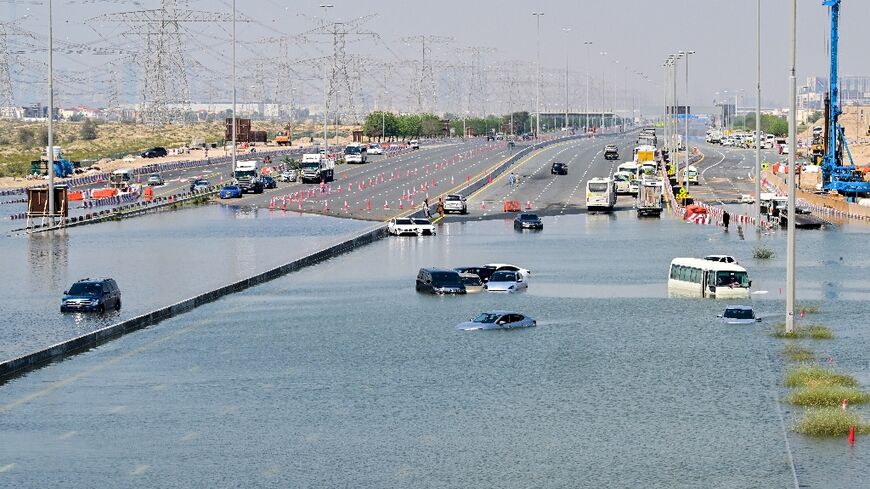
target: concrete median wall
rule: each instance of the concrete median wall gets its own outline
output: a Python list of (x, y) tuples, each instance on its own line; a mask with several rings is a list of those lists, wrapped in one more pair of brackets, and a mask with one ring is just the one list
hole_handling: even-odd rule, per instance
[(285, 275), (339, 256), (374, 242), (388, 235), (385, 224), (288, 263), (253, 276), (153, 311), (54, 345), (45, 349), (0, 363), (0, 384), (26, 372), (97, 346), (103, 343), (140, 329), (157, 324), (162, 321), (182, 314), (231, 294), (275, 279)]

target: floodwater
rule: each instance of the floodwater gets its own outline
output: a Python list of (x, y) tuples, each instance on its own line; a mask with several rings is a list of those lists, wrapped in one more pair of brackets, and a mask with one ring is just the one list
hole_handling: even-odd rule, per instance
[[(338, 237), (370, 227), (372, 223), (351, 220), (220, 205), (209, 205), (149, 215), (126, 220), (73, 228), (61, 232), (0, 237), (0, 267), (7, 282), (0, 300), (0, 312), (3, 326), (0, 330), (0, 359), (12, 358), (179, 301), (285, 263), (337, 241)], [(73, 282), (86, 277), (114, 277), (121, 288), (123, 306), (120, 312), (102, 315), (60, 314), (59, 309), (61, 296)]]
[[(664, 281), (672, 257), (732, 253), (748, 268), (757, 292), (752, 301), (761, 314), (776, 314), (783, 309), (784, 241), (781, 235), (763, 237), (778, 255), (766, 263), (750, 258), (756, 238), (671, 220), (637, 220), (630, 211), (613, 215), (577, 215), (546, 218), (543, 233), (516, 233), (508, 220), (443, 225), (437, 237), (390, 239), (218, 301), (7, 383), (0, 390), (0, 477), (8, 487), (45, 487), (61, 481), (68, 487), (539, 487), (794, 488), (785, 448), (788, 437), (801, 487), (847, 488), (865, 486), (870, 452), (862, 437), (853, 449), (842, 439), (817, 441), (783, 430), (778, 407), (782, 407), (787, 428), (800, 410), (784, 405), (782, 342), (768, 335), (773, 318), (755, 326), (723, 326), (714, 319), (726, 303), (712, 300), (668, 299)], [(822, 313), (812, 319), (832, 325), (837, 339), (809, 345), (869, 386), (866, 319), (868, 258), (848, 252), (867, 240), (865, 229), (800, 233), (799, 300), (822, 305)], [(471, 265), (488, 262), (510, 262), (533, 270), (529, 291), (514, 295), (482, 294), (453, 297), (418, 295), (413, 288), (418, 267)], [(461, 332), (454, 325), (487, 309), (513, 309), (538, 319), (538, 327), (524, 330)]]

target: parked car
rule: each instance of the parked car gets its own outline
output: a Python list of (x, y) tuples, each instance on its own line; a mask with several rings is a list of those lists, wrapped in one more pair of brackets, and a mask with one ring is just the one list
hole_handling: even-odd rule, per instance
[(482, 313), (472, 320), (461, 323), (456, 326), (457, 330), (467, 331), (505, 329), (524, 328), (536, 326), (536, 321), (531, 318), (515, 312), (502, 310), (495, 310)]
[(155, 173), (150, 175), (146, 183), (150, 186), (161, 186), (165, 184), (165, 182), (161, 175), (159, 173)]
[(491, 275), (496, 271), (496, 267), (460, 267), (453, 269), (461, 274), (472, 274), (477, 275), (481, 279), (483, 283), (486, 283)]
[(465, 199), (462, 195), (456, 194), (448, 194), (444, 200), (444, 213), (453, 213), (455, 212), (464, 215), (468, 212), (467, 208), (467, 204)]
[(383, 149), (380, 144), (376, 143), (371, 143), (373, 144), (370, 144), (367, 151), (369, 155), (382, 155), (383, 153)]
[(143, 152), (141, 155), (144, 158), (151, 158), (164, 157), (168, 155), (168, 153), (166, 149), (162, 147), (154, 147)]
[(497, 271), (491, 275), (489, 280), (484, 287), (487, 291), (494, 292), (517, 292), (526, 289), (528, 285), (526, 280), (522, 273), (513, 271)]
[(558, 175), (568, 175), (568, 167), (566, 163), (560, 162), (554, 162), (551, 167), (551, 174)]
[(263, 188), (266, 189), (273, 189), (277, 188), (277, 184), (276, 180), (272, 177), (267, 175), (261, 177), (261, 180), (263, 184)]
[(243, 198), (243, 193), (241, 188), (236, 185), (226, 185), (220, 190), (219, 195), (219, 199), (239, 198)]
[(298, 171), (295, 169), (286, 170), (282, 171), (278, 178), (279, 181), (284, 182), (295, 182), (298, 177)]
[(416, 140), (411, 140), (409, 143), (409, 145), (411, 149), (416, 150), (420, 148), (419, 141), (415, 139)]
[(416, 291), (421, 292), (435, 294), (465, 294), (466, 290), (462, 283), (459, 273), (453, 270), (434, 268), (421, 268), (418, 273), (416, 280)]
[(434, 226), (429, 219), (423, 218), (415, 218), (411, 218), (412, 222), (416, 226), (418, 235), (425, 236), (436, 236), (436, 231)]
[(527, 229), (534, 230), (543, 230), (543, 223), (537, 214), (531, 213), (519, 213), (514, 220), (514, 229), (519, 230)]
[(211, 185), (209, 181), (205, 179), (197, 179), (191, 182), (190, 189), (191, 192), (200, 191), (208, 189)]
[(460, 273), (460, 276), (462, 283), (466, 290), (466, 293), (476, 293), (484, 291), (484, 284), (480, 276), (472, 273)]
[(734, 305), (732, 306), (728, 306), (722, 314), (718, 316), (725, 324), (750, 324), (761, 321), (761, 318), (757, 317), (752, 307), (743, 305)]
[(418, 230), (417, 225), (413, 222), (411, 218), (392, 218), (388, 224), (388, 233), (395, 236), (414, 236), (418, 235)]
[(93, 279), (85, 278), (74, 283), (69, 290), (64, 292), (60, 308), (60, 312), (103, 312), (110, 309), (121, 310), (121, 293), (115, 280), (110, 278)]

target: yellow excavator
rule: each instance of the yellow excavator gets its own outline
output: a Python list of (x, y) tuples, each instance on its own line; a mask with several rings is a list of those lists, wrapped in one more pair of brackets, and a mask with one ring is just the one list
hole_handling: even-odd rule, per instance
[(282, 131), (278, 131), (274, 139), (274, 143), (280, 146), (288, 146), (292, 144), (292, 128), (290, 124), (287, 124)]

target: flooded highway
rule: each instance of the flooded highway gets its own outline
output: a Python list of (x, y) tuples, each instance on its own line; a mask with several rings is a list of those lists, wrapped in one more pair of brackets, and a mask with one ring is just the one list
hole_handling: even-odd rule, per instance
[[(12, 487), (44, 487), (62, 479), (68, 487), (188, 487), (219, 480), (221, 485), (257, 487), (365, 486), (370, 487), (793, 487), (785, 440), (789, 440), (801, 486), (833, 488), (862, 486), (870, 453), (862, 442), (850, 449), (844, 440), (810, 439), (782, 429), (777, 406), (784, 396), (782, 343), (768, 334), (783, 309), (785, 242), (781, 232), (760, 238), (777, 253), (771, 261), (754, 260), (755, 233), (686, 224), (671, 218), (637, 220), (632, 210), (608, 215), (545, 216), (543, 232), (515, 232), (509, 219), (442, 224), (436, 237), (392, 238), (224, 299), (8, 382), (0, 391), (0, 476)], [(866, 386), (870, 373), (862, 347), (870, 339), (865, 320), (870, 258), (852, 251), (867, 239), (868, 229), (847, 227), (835, 232), (799, 233), (798, 299), (821, 305), (813, 320), (831, 325), (836, 339), (814, 346)], [(188, 229), (192, 223), (152, 231), (163, 247), (183, 250), (192, 267), (180, 260), (151, 272), (167, 275), (167, 289), (186, 276), (181, 269), (248, 271), (281, 248), (304, 247), (295, 233), (311, 218), (265, 219), (258, 215), (244, 232)], [(667, 298), (667, 267), (674, 256), (701, 256), (712, 253), (733, 254), (748, 270), (756, 293), (750, 301), (767, 320), (752, 326), (726, 326), (716, 321), (726, 302)], [(436, 298), (414, 292), (414, 278), (419, 267), (476, 265), (493, 262), (513, 263), (532, 270), (528, 292), (508, 295), (486, 293)], [(537, 328), (512, 331), (456, 331), (453, 326), (491, 308), (514, 310), (537, 319)], [(130, 233), (114, 233), (113, 272), (127, 252), (144, 249)], [(72, 268), (71, 249), (94, 245), (72, 237), (63, 267)], [(331, 229), (336, 235), (361, 225), (352, 221), (337, 221)], [(214, 220), (243, 218), (229, 209), (214, 208)], [(783, 403), (785, 427), (790, 427), (798, 410)], [(30, 283), (52, 280), (52, 274), (31, 272)]]

